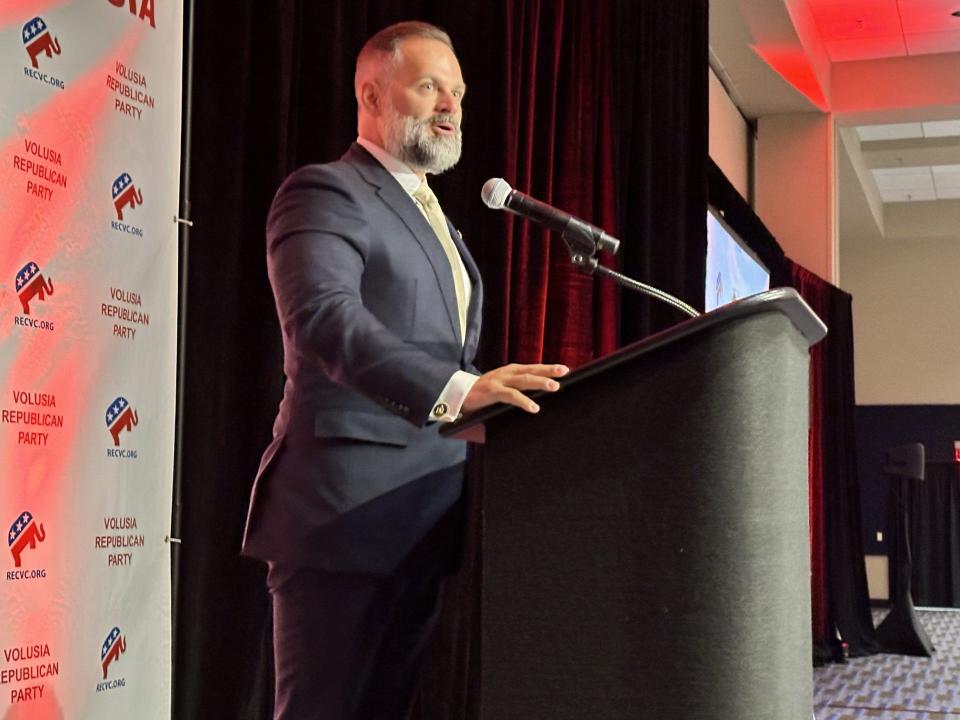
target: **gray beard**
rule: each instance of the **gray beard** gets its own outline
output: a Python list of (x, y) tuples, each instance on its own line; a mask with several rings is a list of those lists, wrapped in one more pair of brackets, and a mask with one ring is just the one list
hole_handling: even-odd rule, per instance
[[(462, 132), (454, 116), (442, 114), (426, 120), (417, 120), (410, 116), (400, 115), (392, 106), (388, 111), (384, 141), (386, 150), (412, 168), (428, 174), (439, 174), (454, 167), (460, 159), (462, 148)], [(456, 134), (449, 136), (435, 135), (430, 129), (433, 122), (448, 122), (456, 127)]]

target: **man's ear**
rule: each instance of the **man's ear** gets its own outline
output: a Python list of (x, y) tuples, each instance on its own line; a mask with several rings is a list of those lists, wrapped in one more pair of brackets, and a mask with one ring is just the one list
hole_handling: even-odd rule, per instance
[(381, 105), (380, 90), (374, 82), (367, 81), (362, 84), (360, 93), (361, 103), (365, 111), (374, 116), (379, 116), (381, 113)]

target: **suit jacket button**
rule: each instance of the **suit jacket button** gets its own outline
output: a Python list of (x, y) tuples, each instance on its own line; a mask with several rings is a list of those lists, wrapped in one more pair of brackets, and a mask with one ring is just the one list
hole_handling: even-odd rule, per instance
[(448, 406), (444, 403), (438, 403), (433, 409), (433, 415), (438, 418), (443, 417), (448, 411)]

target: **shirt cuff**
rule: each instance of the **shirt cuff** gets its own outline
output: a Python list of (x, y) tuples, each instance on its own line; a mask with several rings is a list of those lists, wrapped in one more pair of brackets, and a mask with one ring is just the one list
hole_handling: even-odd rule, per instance
[(430, 421), (453, 422), (459, 417), (462, 405), (479, 376), (458, 369), (452, 376), (441, 392), (431, 411)]

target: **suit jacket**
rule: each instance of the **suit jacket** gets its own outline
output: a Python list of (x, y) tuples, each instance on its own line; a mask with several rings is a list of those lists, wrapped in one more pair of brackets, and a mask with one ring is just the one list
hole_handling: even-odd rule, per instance
[(316, 566), (336, 570), (368, 569), (390, 563), (377, 559), (379, 550), (415, 541), (459, 497), (459, 487), (410, 483), (464, 461), (466, 443), (440, 437), (437, 423), (427, 423), (435, 401), (455, 370), (471, 369), (480, 331), (482, 288), (478, 271), (457, 230), (449, 228), (473, 283), (465, 341), (461, 344), (454, 286), (449, 263), (427, 219), (391, 174), (364, 149), (355, 143), (338, 162), (301, 168), (288, 177), (275, 196), (267, 221), (267, 265), (283, 336), (286, 383), (274, 426), (273, 441), (265, 451), (252, 492), (242, 554), (270, 561)]

